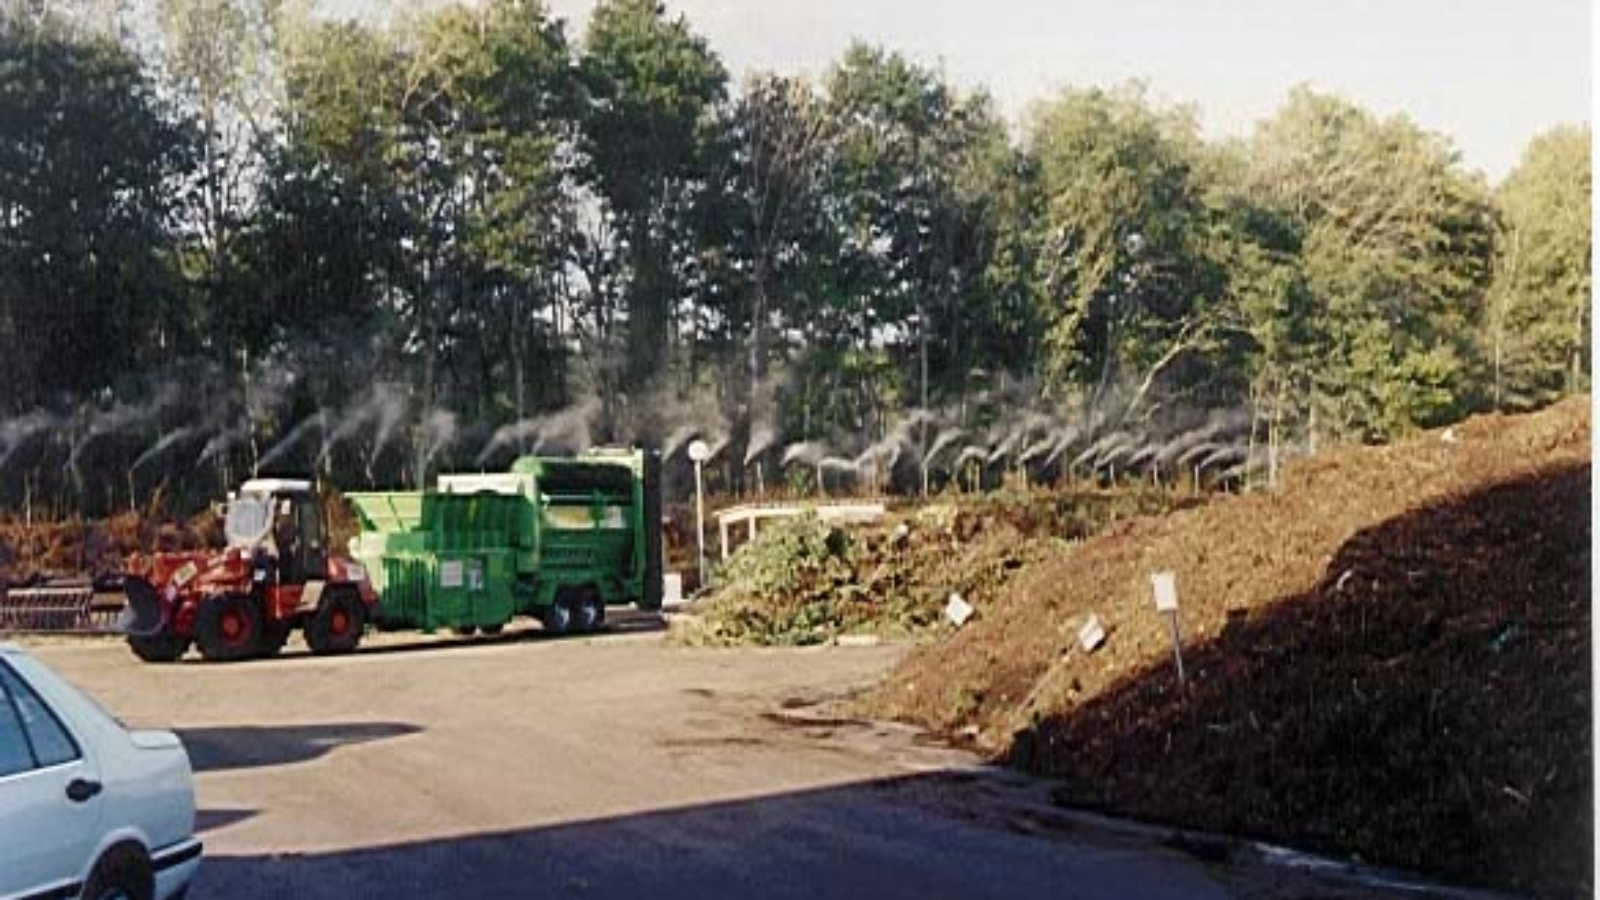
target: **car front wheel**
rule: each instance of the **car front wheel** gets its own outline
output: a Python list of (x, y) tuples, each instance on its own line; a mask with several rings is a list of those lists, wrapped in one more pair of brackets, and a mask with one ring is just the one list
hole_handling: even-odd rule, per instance
[(107, 852), (95, 867), (82, 895), (87, 900), (153, 900), (154, 888), (154, 879), (148, 859), (143, 851), (133, 846), (121, 845)]

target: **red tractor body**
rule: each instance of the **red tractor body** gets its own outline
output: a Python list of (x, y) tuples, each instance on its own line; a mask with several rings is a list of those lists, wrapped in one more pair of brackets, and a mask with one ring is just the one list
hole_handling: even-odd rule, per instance
[(130, 559), (122, 582), (128, 605), (128, 640), (136, 655), (149, 662), (175, 661), (194, 643), (207, 660), (237, 660), (275, 654), (296, 628), (302, 629), (312, 653), (344, 653), (357, 647), (376, 596), (361, 565), (327, 552), (322, 504), (308, 482), (271, 479), (247, 482), (229, 502), (226, 527), (228, 546), (221, 551), (165, 553)]

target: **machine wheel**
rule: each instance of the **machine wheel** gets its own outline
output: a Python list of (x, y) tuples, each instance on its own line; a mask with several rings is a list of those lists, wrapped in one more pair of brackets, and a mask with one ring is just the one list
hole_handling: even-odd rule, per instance
[(574, 624), (575, 616), (573, 599), (569, 592), (563, 590), (558, 592), (552, 604), (544, 609), (541, 615), (541, 621), (545, 632), (552, 636), (561, 636), (570, 632)]
[(359, 644), (365, 624), (365, 608), (357, 595), (352, 590), (336, 589), (325, 594), (316, 612), (305, 625), (305, 636), (312, 653), (320, 655), (352, 652)]
[(493, 625), (485, 625), (481, 627), (482, 633), (487, 636), (498, 636), (503, 632), (504, 624), (495, 624)]
[(478, 631), (477, 626), (469, 625), (457, 626), (451, 628), (452, 633), (458, 636), (465, 637), (470, 637), (475, 635)]
[(106, 853), (95, 866), (81, 896), (87, 900), (152, 900), (154, 892), (154, 879), (149, 862), (142, 850), (134, 846), (125, 844), (114, 847)]
[(604, 602), (597, 589), (588, 588), (576, 594), (574, 610), (574, 632), (586, 633), (598, 630), (604, 625), (605, 609)]
[(189, 638), (162, 632), (156, 635), (144, 636), (129, 635), (127, 640), (132, 652), (141, 660), (147, 663), (163, 664), (177, 662), (188, 650), (191, 643)]
[(263, 633), (263, 624), (260, 609), (251, 598), (235, 594), (227, 594), (204, 598), (200, 603), (196, 615), (196, 642), (203, 657), (209, 661), (237, 661), (256, 655), (261, 644)]

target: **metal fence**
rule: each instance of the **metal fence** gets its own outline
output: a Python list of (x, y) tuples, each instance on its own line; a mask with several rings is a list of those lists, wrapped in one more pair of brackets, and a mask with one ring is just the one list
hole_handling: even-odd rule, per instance
[(111, 634), (120, 633), (118, 625), (125, 602), (122, 593), (97, 593), (91, 585), (49, 586), (11, 589), (0, 596), (0, 633)]

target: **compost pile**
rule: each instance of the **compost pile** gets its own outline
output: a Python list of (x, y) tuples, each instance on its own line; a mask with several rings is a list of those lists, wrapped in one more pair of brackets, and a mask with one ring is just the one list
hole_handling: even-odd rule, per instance
[(1119, 521), (1201, 502), (1196, 497), (1143, 488), (1109, 491), (1095, 489), (1051, 491), (1007, 490), (984, 496), (951, 495), (933, 503), (894, 511), (871, 526), (839, 526), (804, 517), (765, 525), (756, 541), (737, 552), (717, 573), (713, 594), (697, 604), (697, 616), (677, 626), (678, 639), (696, 645), (795, 645), (820, 643), (848, 634), (900, 636), (946, 626), (942, 615), (953, 594), (979, 610), (995, 601), (1016, 576), (1064, 548)]
[(220, 545), (223, 539), (220, 520), (209, 512), (182, 521), (128, 512), (104, 520), (74, 520), (30, 523), (22, 520), (0, 520), (0, 586), (25, 584), (50, 577), (96, 575), (120, 569), (129, 554), (194, 549)]
[[(864, 704), (868, 712), (932, 726), (1022, 768), (1061, 779), (1061, 802), (1158, 822), (1226, 832), (1433, 873), (1449, 879), (1560, 896), (1589, 896), (1591, 889), (1590, 450), (1588, 401), (1576, 398), (1533, 415), (1484, 417), (1384, 447), (1342, 449), (1301, 463), (1271, 492), (1232, 497), (1164, 517), (1121, 523), (1096, 539), (1057, 551), (1019, 575), (958, 634), (917, 651)], [(1167, 623), (1154, 609), (1150, 575), (1161, 570), (1176, 573), (1188, 686), (1178, 687)], [(1102, 621), (1107, 641), (1086, 652), (1077, 633), (1090, 614)]]

